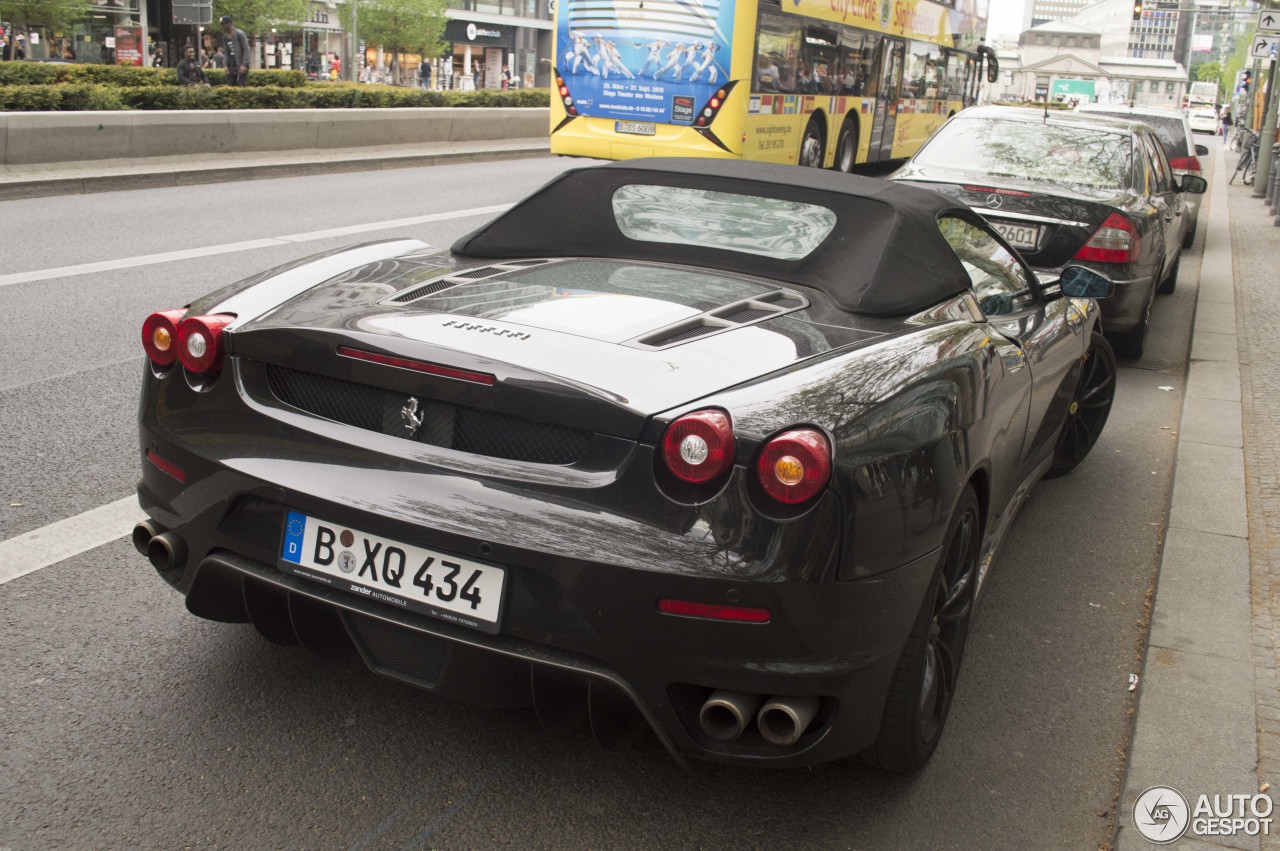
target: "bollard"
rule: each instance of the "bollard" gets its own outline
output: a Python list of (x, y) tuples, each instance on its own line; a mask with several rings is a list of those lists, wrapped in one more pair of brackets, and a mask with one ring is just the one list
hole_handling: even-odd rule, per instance
[(1273, 145), (1271, 162), (1273, 163), (1267, 182), (1265, 201), (1266, 205), (1274, 212), (1280, 212), (1280, 202), (1277, 198), (1277, 193), (1280, 189), (1280, 170), (1273, 165), (1280, 162), (1277, 158), (1280, 154), (1280, 143)]

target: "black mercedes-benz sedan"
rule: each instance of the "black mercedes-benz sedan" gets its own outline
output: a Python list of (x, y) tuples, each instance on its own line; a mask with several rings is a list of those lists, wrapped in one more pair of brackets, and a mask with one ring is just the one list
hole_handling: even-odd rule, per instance
[(1143, 355), (1155, 293), (1175, 289), (1185, 231), (1191, 221), (1182, 195), (1203, 193), (1208, 185), (1200, 176), (1176, 176), (1156, 135), (1139, 120), (1107, 119), (1018, 107), (979, 107), (965, 110), (952, 117), (893, 178), (947, 193), (981, 213), (1036, 270), (1057, 274), (1067, 264), (1080, 264), (1102, 272), (1116, 284), (1116, 294), (1103, 304), (1103, 325), (1121, 357), (1137, 358)]
[(952, 701), (973, 608), (999, 545), (1036, 480), (1075, 468), (1097, 442), (1116, 388), (1114, 356), (1096, 327), (1108, 280), (1072, 266), (1050, 292), (981, 216), (938, 193), (886, 182), (788, 167), (657, 159), (569, 171), (446, 251), (409, 238), (361, 245), (297, 261), (145, 319), (139, 499), (149, 518), (134, 529), (134, 543), (197, 616), (252, 624), (269, 640), (328, 654), (354, 648), (373, 671), (453, 699), (491, 707), (531, 707), (554, 730), (587, 726), (605, 743), (642, 718), (676, 758), (794, 767), (858, 754), (889, 771), (918, 769), (937, 745)]

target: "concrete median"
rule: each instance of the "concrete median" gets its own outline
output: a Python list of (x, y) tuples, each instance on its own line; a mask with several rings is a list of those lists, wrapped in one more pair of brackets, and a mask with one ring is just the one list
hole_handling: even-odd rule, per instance
[(549, 110), (541, 108), (398, 108), (390, 109), (246, 110), (208, 111), (0, 113), (0, 164), (12, 166), (202, 154), (233, 154), (535, 138), (548, 135)]

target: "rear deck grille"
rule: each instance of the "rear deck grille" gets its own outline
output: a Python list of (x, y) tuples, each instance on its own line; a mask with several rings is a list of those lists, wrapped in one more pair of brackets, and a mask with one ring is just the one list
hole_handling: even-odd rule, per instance
[(542, 464), (563, 465), (575, 463), (585, 452), (592, 436), (590, 432), (489, 411), (426, 399), (418, 399), (422, 425), (411, 435), (401, 412), (411, 398), (407, 394), (268, 364), (266, 368), (269, 387), (274, 396), (283, 403), (323, 418), (357, 427), (419, 442), (484, 456)]

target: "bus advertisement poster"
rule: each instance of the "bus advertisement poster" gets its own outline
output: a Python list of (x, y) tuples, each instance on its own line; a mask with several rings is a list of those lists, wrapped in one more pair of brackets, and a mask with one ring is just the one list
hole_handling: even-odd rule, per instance
[(557, 61), (579, 115), (667, 124), (692, 125), (698, 109), (726, 82), (731, 64), (734, 0), (645, 0), (641, 9), (633, 0), (561, 0), (557, 17)]

